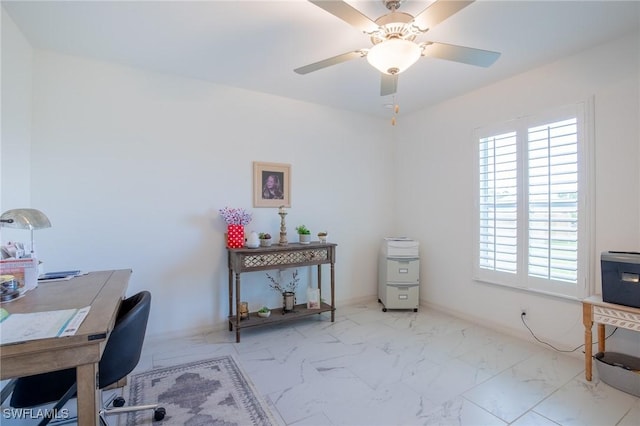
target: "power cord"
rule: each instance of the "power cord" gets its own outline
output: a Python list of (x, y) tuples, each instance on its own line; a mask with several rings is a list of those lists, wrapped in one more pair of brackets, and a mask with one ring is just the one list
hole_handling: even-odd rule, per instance
[[(548, 346), (556, 351), (564, 353), (572, 353), (581, 348), (586, 345), (582, 344), (571, 350), (565, 350), (559, 349), (547, 342), (542, 341), (538, 338), (527, 324), (525, 320), (526, 314), (525, 312), (521, 312), (521, 320), (523, 324), (527, 329), (536, 341), (540, 343)], [(605, 337), (605, 341), (613, 335), (617, 331), (618, 327), (615, 327), (613, 331), (609, 335)], [(597, 345), (597, 341), (592, 343)]]

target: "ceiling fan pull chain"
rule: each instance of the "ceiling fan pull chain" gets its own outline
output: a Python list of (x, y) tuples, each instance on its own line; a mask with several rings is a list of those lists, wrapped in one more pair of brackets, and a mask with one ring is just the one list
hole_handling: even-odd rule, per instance
[(394, 114), (392, 117), (391, 122), (392, 126), (395, 126), (396, 122), (396, 117), (399, 112), (399, 105), (397, 102), (396, 98), (396, 94), (393, 95)]

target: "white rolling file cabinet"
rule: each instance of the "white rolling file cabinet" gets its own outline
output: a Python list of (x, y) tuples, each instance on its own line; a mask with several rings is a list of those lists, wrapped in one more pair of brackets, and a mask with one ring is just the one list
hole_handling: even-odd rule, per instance
[(389, 309), (413, 309), (416, 313), (419, 305), (419, 242), (403, 237), (392, 237), (384, 239), (379, 256), (378, 287), (378, 302), (383, 305), (382, 311), (385, 312)]

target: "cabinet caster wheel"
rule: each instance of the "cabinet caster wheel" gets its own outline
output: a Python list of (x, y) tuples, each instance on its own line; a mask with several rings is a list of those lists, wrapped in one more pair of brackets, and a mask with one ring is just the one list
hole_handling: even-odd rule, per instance
[(387, 312), (387, 308), (382, 308), (383, 313), (384, 312)]
[(159, 407), (154, 410), (154, 421), (159, 421), (163, 420), (166, 414), (166, 411), (164, 407)]
[(125, 404), (125, 399), (122, 397), (117, 397), (113, 400), (112, 405), (115, 407), (123, 407)]
[(415, 307), (413, 311), (416, 312), (419, 310), (416, 308)]

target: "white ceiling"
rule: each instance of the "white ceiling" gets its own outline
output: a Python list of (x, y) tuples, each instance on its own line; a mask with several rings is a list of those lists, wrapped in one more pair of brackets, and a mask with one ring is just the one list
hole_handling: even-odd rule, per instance
[[(390, 116), (385, 104), (393, 103), (392, 97), (380, 97), (380, 75), (363, 57), (305, 75), (297, 75), (292, 69), (352, 50), (371, 47), (368, 37), (346, 23), (305, 0), (257, 1), (29, 1), (3, 1), (2, 5), (34, 47), (124, 64), (152, 71), (174, 74), (380, 116)], [(640, 28), (640, 1), (506, 1), (478, 0), (421, 36), (417, 41), (430, 40), (502, 52), (501, 56), (491, 68), (483, 68), (425, 57), (399, 76), (397, 99), (403, 113), (414, 111), (626, 34)], [(348, 2), (373, 20), (387, 12), (380, 0), (360, 1)], [(407, 0), (399, 10), (415, 15), (428, 6), (432, 0)]]

